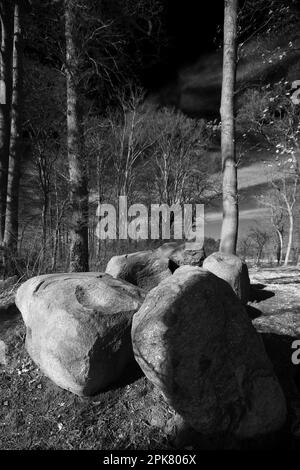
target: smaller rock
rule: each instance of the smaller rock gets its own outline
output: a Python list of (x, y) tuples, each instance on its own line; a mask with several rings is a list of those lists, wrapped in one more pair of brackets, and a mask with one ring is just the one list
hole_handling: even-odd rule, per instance
[(206, 258), (203, 263), (203, 268), (224, 280), (230, 285), (243, 304), (247, 304), (250, 292), (250, 282), (247, 265), (237, 256), (230, 254), (225, 254), (217, 251)]
[[(139, 252), (118, 256), (114, 256), (108, 263), (106, 269), (106, 273), (117, 279), (121, 279), (126, 281), (147, 291), (149, 291), (160, 283), (164, 279), (171, 275), (173, 271), (172, 266), (168, 258), (150, 250), (149, 251)], [(174, 269), (178, 267), (177, 264)]]
[(160, 246), (157, 250), (158, 255), (161, 256), (167, 257), (179, 266), (188, 265), (201, 267), (205, 258), (205, 252), (203, 247), (199, 247), (193, 242), (186, 242), (182, 243), (174, 242), (164, 243), (161, 247)]

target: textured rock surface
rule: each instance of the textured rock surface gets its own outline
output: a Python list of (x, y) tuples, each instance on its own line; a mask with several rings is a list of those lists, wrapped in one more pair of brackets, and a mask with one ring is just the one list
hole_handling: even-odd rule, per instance
[(133, 313), (141, 306), (145, 293), (134, 286), (105, 274), (95, 273), (71, 273), (39, 276), (31, 279), (23, 284), (17, 292), (16, 303), (22, 314), (26, 327), (26, 347), (31, 357), (40, 367), (44, 373), (58, 385), (79, 395), (92, 395), (119, 379), (127, 363), (132, 357), (132, 348), (130, 338), (130, 331)]
[(217, 251), (206, 258), (203, 263), (203, 268), (224, 280), (229, 284), (244, 304), (248, 302), (250, 290), (250, 282), (247, 265), (238, 257), (234, 255), (228, 255)]
[(288, 336), (294, 338), (300, 338), (300, 314), (288, 312), (280, 315), (274, 315), (262, 316), (253, 320), (253, 324), (257, 331), (260, 333), (274, 334), (282, 336)]
[(148, 294), (143, 305), (133, 318), (132, 335), (135, 357), (147, 377), (162, 390), (168, 401), (179, 414), (197, 431), (207, 435), (225, 432), (229, 432), (240, 438), (253, 437), (276, 430), (282, 426), (286, 417), (286, 406), (285, 399), (261, 340), (252, 325), (242, 304), (227, 283), (201, 268), (185, 266), (179, 269)]
[(205, 258), (205, 254), (204, 247), (195, 249), (195, 243), (189, 242), (180, 243), (174, 242), (169, 242), (171, 243), (166, 243), (157, 249), (158, 254), (168, 258), (179, 266), (186, 265), (198, 266), (202, 266), (203, 262)]
[(181, 265), (188, 265), (201, 266), (205, 257), (204, 248), (195, 250), (195, 244), (187, 242), (183, 243), (173, 242), (164, 244), (154, 251), (150, 250), (142, 252), (138, 252), (112, 257), (108, 263), (106, 268), (106, 272), (116, 278), (122, 279), (148, 291), (157, 286), (160, 282), (168, 277)]
[(172, 266), (169, 261), (168, 257), (159, 255), (156, 252), (150, 251), (138, 252), (119, 256), (115, 256), (107, 263), (106, 272), (115, 278), (122, 279), (148, 291), (159, 284), (164, 279), (168, 277), (172, 274)]

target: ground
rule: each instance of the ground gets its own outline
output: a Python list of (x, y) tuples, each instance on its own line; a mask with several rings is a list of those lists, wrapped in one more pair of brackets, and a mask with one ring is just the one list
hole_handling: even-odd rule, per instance
[[(171, 408), (165, 403), (161, 394), (142, 375), (136, 366), (127, 372), (127, 378), (113, 389), (90, 399), (78, 397), (57, 387), (41, 373), (28, 356), (24, 347), (25, 329), (20, 315), (12, 313), (0, 315), (0, 449), (148, 449), (173, 449), (176, 443), (174, 440), (177, 418)], [(294, 323), (300, 313), (300, 270), (294, 268), (280, 269), (251, 269), (250, 274), (253, 283), (266, 285), (265, 290), (273, 291), (276, 295), (258, 304), (252, 304), (255, 309), (259, 309), (261, 317), (255, 319), (254, 322), (266, 317), (284, 318), (284, 314), (292, 314)], [(206, 440), (199, 444), (200, 448), (235, 446), (231, 443), (213, 444)], [(294, 448), (300, 442), (294, 442), (286, 446)], [(5, 296), (14, 294), (12, 288)]]
[(286, 313), (296, 313), (300, 315), (300, 269), (296, 268), (288, 267), (286, 268), (277, 268), (261, 269), (257, 268), (250, 269), (250, 275), (251, 283), (261, 283), (267, 286), (265, 289), (275, 293), (275, 295), (261, 303), (259, 307), (264, 315), (278, 315)]

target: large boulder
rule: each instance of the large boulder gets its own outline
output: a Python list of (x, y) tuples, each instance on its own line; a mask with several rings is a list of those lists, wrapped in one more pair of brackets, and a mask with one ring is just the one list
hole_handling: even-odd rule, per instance
[(199, 247), (195, 242), (170, 242), (164, 244), (156, 250), (159, 256), (167, 257), (179, 266), (186, 265), (198, 266), (201, 267), (205, 258), (205, 252), (203, 247)]
[(112, 257), (108, 263), (106, 268), (106, 272), (115, 278), (124, 280), (147, 291), (149, 291), (163, 280), (173, 274), (172, 273), (178, 266), (173, 263), (171, 263), (167, 256), (162, 256), (153, 251), (149, 250), (149, 251), (138, 252)]
[(173, 275), (162, 282), (148, 294), (140, 310), (134, 315), (132, 327), (132, 338), (135, 357), (148, 379), (161, 389), (170, 405), (198, 432), (208, 435), (228, 432), (239, 438), (250, 438), (277, 430), (282, 426), (286, 418), (286, 405), (284, 396), (265, 351), (262, 341), (252, 325), (243, 306), (228, 284), (211, 273), (196, 267), (185, 266), (177, 269)]
[(107, 274), (95, 273), (69, 273), (37, 276), (24, 283), (17, 292), (16, 303), (22, 314), (26, 327), (26, 347), (30, 355), (44, 373), (58, 385), (78, 395), (93, 395), (119, 379), (129, 361), (133, 358), (130, 334), (132, 317), (141, 305), (145, 295), (142, 290), (121, 280), (116, 280)]
[(203, 268), (219, 277), (227, 282), (245, 305), (248, 302), (250, 290), (250, 282), (247, 265), (237, 256), (230, 254), (225, 254), (217, 251), (206, 258), (203, 263)]
[(288, 312), (283, 314), (271, 315), (263, 315), (254, 319), (252, 323), (263, 339), (266, 350), (271, 361), (287, 400), (289, 425), (292, 435), (299, 439), (300, 437), (300, 394), (299, 345), (297, 341), (300, 337), (300, 315), (296, 313)]

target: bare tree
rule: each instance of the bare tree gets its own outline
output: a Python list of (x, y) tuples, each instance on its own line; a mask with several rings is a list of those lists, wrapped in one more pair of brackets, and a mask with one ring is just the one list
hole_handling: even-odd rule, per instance
[(299, 170), (297, 170), (293, 176), (293, 181), (289, 182), (289, 176), (284, 174), (276, 179), (272, 180), (272, 185), (278, 193), (280, 193), (283, 203), (284, 204), (278, 207), (287, 211), (289, 221), (288, 240), (284, 265), (287, 266), (289, 261), (293, 243), (294, 227), (294, 210), (296, 202), (298, 188), (300, 179)]
[(79, 38), (76, 12), (78, 7), (76, 1), (72, 0), (65, 0), (65, 26), (66, 48), (66, 67), (67, 89), (67, 112), (68, 154), (72, 219), (71, 225), (70, 266), (70, 271), (88, 271), (88, 185), (87, 164), (84, 146), (84, 138), (80, 90), (80, 48), (78, 44)]
[(289, 222), (288, 235), (288, 240), (284, 265), (288, 264), (293, 244), (293, 240), (295, 220), (295, 212), (300, 180), (300, 148), (299, 133), (300, 113), (299, 106), (293, 103), (290, 95), (287, 81), (281, 80), (273, 86), (268, 85), (263, 87), (259, 90), (249, 90), (244, 97), (244, 103), (239, 112), (239, 118), (240, 124), (247, 128), (247, 132), (255, 134), (260, 138), (262, 143), (273, 157), (273, 162), (267, 162), (271, 187), (277, 194), (277, 208), (282, 210), (287, 214)]
[(254, 245), (256, 249), (256, 264), (259, 265), (261, 261), (263, 251), (267, 243), (270, 239), (270, 233), (258, 225), (257, 225), (253, 227), (252, 227), (248, 234), (249, 238), (253, 240)]
[(116, 182), (117, 196), (130, 196), (132, 191), (132, 186), (135, 179), (135, 168), (139, 160), (145, 153), (152, 143), (139, 138), (145, 124), (143, 116), (139, 109), (142, 105), (145, 96), (143, 90), (130, 85), (127, 92), (126, 88), (119, 95), (119, 107), (121, 112), (116, 122), (110, 121), (113, 130), (115, 134), (117, 146), (113, 164), (116, 172)]
[(270, 215), (271, 223), (273, 227), (276, 234), (277, 240), (277, 264), (281, 266), (283, 259), (283, 244), (284, 228), (286, 220), (286, 210), (282, 205), (282, 201), (280, 192), (273, 190), (264, 195), (261, 195), (258, 199), (260, 205), (268, 209)]
[(5, 224), (4, 243), (11, 254), (16, 255), (18, 250), (18, 224), (19, 192), (20, 166), (22, 154), (22, 116), (23, 94), (23, 31), (24, 9), (24, 2), (21, 0), (15, 1), (14, 12), (14, 30), (13, 53), (13, 83), (12, 98), (11, 121), (10, 143), (9, 164), (7, 191), (6, 217)]
[(54, 139), (50, 136), (49, 139), (49, 129), (48, 131), (48, 135), (41, 131), (34, 136), (33, 143), (34, 141), (33, 150), (33, 156), (38, 175), (38, 182), (42, 196), (42, 211), (41, 215), (42, 233), (42, 259), (45, 260), (46, 255), (49, 218), (51, 219), (50, 208), (52, 185), (56, 170), (55, 165), (58, 155), (58, 144), (55, 145)]
[(0, 5), (1, 35), (0, 75), (0, 243), (2, 243), (4, 235), (6, 206), (8, 170), (9, 153), (10, 137), (10, 119), (11, 103), (12, 81), (12, 57), (13, 35), (13, 6), (11, 2), (6, 0), (1, 0)]
[(239, 239), (238, 248), (238, 252), (244, 261), (246, 261), (247, 257), (248, 256), (249, 256), (250, 249), (253, 241), (249, 235), (246, 236), (246, 237)]
[(223, 69), (222, 95), (221, 102), (221, 113), (222, 129), (221, 136), (222, 158), (223, 184), (223, 219), (221, 237), (220, 250), (225, 253), (235, 253), (238, 233), (238, 205), (237, 182), (237, 168), (236, 155), (235, 132), (234, 99), (236, 80), (237, 48), (237, 26), (238, 0), (225, 0), (224, 19)]
[(156, 138), (155, 142), (151, 151), (151, 160), (150, 158), (151, 171), (150, 184), (153, 186), (151, 192), (155, 200), (161, 203), (166, 203), (167, 205), (206, 201), (211, 197), (215, 196), (217, 192), (217, 186), (209, 174), (209, 170), (206, 166), (203, 157), (205, 151), (205, 147), (209, 140), (209, 136), (205, 134), (204, 126), (202, 121), (198, 121), (187, 117), (181, 113), (171, 110), (166, 109), (158, 112), (153, 116), (153, 123), (151, 132)]

